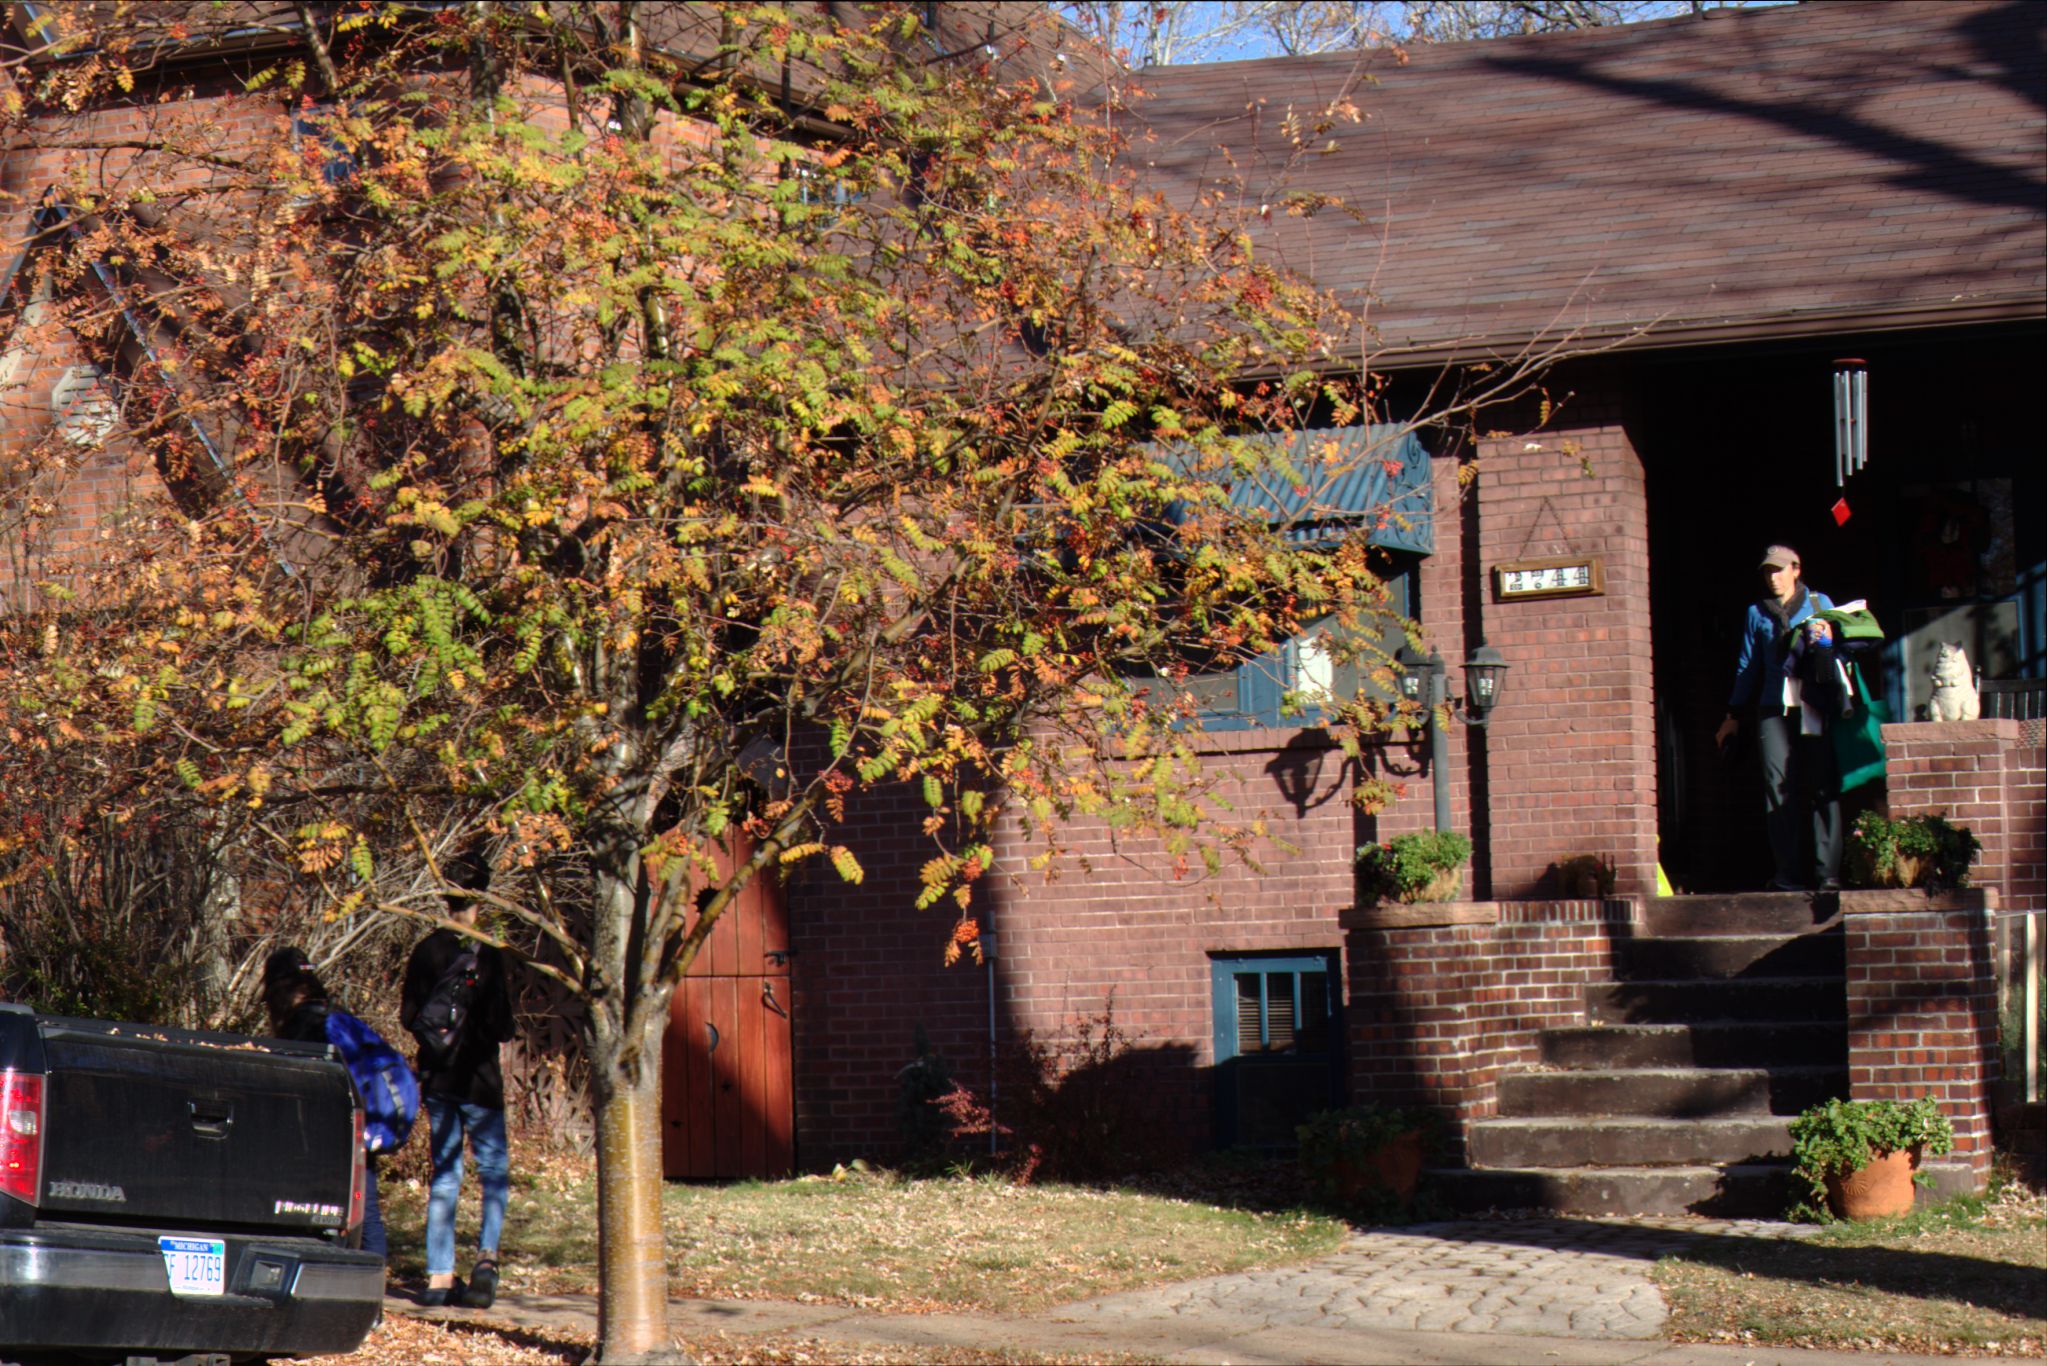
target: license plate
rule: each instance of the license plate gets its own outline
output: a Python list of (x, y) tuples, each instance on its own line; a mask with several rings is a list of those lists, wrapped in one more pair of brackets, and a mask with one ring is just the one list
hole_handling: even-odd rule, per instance
[(225, 1242), (220, 1240), (167, 1237), (160, 1237), (158, 1241), (168, 1274), (170, 1291), (174, 1294), (202, 1296), (222, 1296), (225, 1286)]

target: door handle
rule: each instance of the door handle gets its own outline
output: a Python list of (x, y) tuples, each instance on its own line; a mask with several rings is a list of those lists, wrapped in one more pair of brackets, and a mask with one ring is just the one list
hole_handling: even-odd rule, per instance
[(762, 1002), (764, 1006), (786, 1019), (790, 1018), (788, 1012), (779, 1002), (775, 996), (771, 980), (764, 979), (762, 985)]
[(188, 1110), (193, 1130), (203, 1137), (218, 1139), (227, 1137), (233, 1123), (233, 1109), (232, 1102), (188, 1100)]

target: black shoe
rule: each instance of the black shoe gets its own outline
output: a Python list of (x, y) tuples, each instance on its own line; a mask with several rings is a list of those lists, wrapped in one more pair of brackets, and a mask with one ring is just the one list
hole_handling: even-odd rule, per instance
[(441, 1307), (451, 1305), (459, 1306), (465, 1303), (466, 1288), (461, 1278), (456, 1278), (450, 1287), (429, 1287), (418, 1293), (415, 1303), (424, 1307)]
[(478, 1262), (472, 1270), (472, 1276), (461, 1302), (464, 1306), (479, 1309), (488, 1309), (493, 1305), (498, 1281), (497, 1265), (491, 1261)]

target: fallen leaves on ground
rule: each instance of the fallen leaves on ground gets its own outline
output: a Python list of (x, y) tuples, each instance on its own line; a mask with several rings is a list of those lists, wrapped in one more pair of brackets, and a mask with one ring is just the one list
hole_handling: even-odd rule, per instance
[[(387, 1316), (356, 1353), (307, 1359), (303, 1366), (576, 1366), (594, 1349), (592, 1337), (569, 1330), (529, 1331), (488, 1325), (484, 1322), (428, 1320), (401, 1314)], [(1122, 1355), (1017, 1353), (982, 1349), (847, 1343), (787, 1333), (749, 1336), (714, 1333), (677, 1339), (679, 1354), (703, 1366), (805, 1366), (825, 1362), (837, 1366), (1001, 1366), (1025, 1361), (1053, 1366), (1098, 1366), (1130, 1360)]]
[(1683, 1342), (1932, 1354), (2037, 1357), (2047, 1354), (2047, 1201), (2010, 1191), (1990, 1202), (1966, 1198), (1893, 1221), (1831, 1226), (1807, 1240), (1702, 1240), (1686, 1252), (1658, 1262), (1654, 1275), (1672, 1309), (1665, 1333)]

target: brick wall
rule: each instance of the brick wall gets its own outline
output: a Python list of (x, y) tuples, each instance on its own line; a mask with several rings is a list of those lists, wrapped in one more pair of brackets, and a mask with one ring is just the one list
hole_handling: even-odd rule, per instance
[(1981, 720), (1972, 722), (1922, 722), (1885, 725), (1887, 805), (1891, 816), (1939, 812), (1975, 833), (1983, 847), (1973, 878), (1979, 884), (1999, 888), (2002, 907), (2013, 910), (2041, 909), (2047, 901), (2047, 761), (2040, 722)]
[(1497, 1113), (1497, 1080), (1504, 1071), (1539, 1061), (1538, 1036), (1543, 1029), (1584, 1023), (1586, 985), (1610, 978), (1613, 937), (1632, 921), (1633, 903), (1626, 901), (1525, 901), (1389, 908), (1394, 917), (1444, 922), (1388, 927), (1388, 913), (1372, 907), (1347, 913), (1349, 1077), (1353, 1101), (1431, 1107), (1459, 1120), (1452, 1135), (1461, 1146), (1461, 1124)]
[(1983, 892), (1953, 893), (1936, 898), (1912, 892), (1850, 892), (1842, 896), (1847, 982), (1850, 1095), (1854, 1100), (1934, 1098), (1956, 1130), (1954, 1160), (1967, 1163), (1980, 1177), (1988, 1172), (1992, 1151), (1991, 1118), (1997, 1065), (1996, 988), (1991, 939), (1992, 896)]
[[(1657, 822), (1646, 488), (1643, 467), (1624, 431), (1613, 424), (1547, 430), (1540, 438), (1482, 441), (1477, 487), (1482, 634), (1512, 665), (1501, 704), (1484, 733), (1490, 794), (1489, 847), (1494, 898), (1552, 897), (1558, 891), (1546, 871), (1557, 861), (1587, 852), (1616, 861), (1620, 896), (1653, 894)], [(1501, 561), (1568, 554), (1598, 556), (1604, 565), (1604, 595), (1514, 602), (1496, 602), (1488, 578)]]
[(952, 917), (946, 909), (913, 910), (917, 870), (935, 849), (917, 828), (928, 809), (908, 788), (868, 795), (853, 808), (847, 838), (866, 868), (862, 885), (844, 886), (827, 869), (806, 871), (790, 888), (800, 1163), (813, 1168), (855, 1156), (890, 1158), (899, 1148), (897, 1072), (910, 1060), (914, 1030), (921, 1024), (962, 1081), (980, 1088), (988, 1075), (991, 986), (998, 1045), (1011, 1049), (1020, 1028), (1057, 1036), (1113, 999), (1115, 1023), (1133, 1039), (1132, 1072), (1167, 1146), (1201, 1147), (1211, 1139), (1211, 954), (1342, 950), (1338, 913), (1354, 901), (1353, 855), (1361, 824), (1349, 802), (1355, 775), (1319, 731), (1245, 731), (1209, 737), (1206, 763), (1236, 821), (1264, 820), (1293, 850), (1268, 841), (1257, 848), (1262, 872), (1233, 862), (1216, 875), (1175, 874), (1175, 859), (1154, 841), (1130, 839), (1097, 822), (1077, 821), (1063, 833), (1071, 852), (1042, 874), (1026, 867), (1032, 853), (1013, 826), (1000, 835), (997, 874), (979, 883), (975, 911), (994, 944), (993, 970), (939, 962)]

